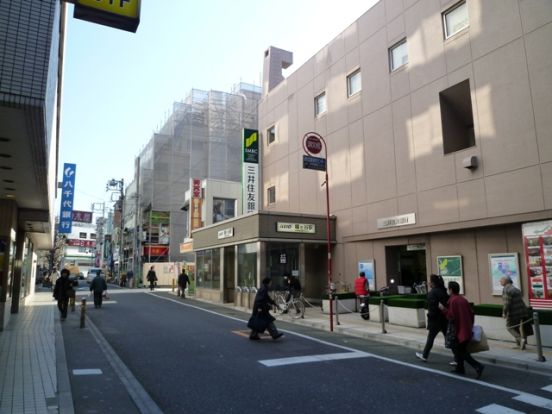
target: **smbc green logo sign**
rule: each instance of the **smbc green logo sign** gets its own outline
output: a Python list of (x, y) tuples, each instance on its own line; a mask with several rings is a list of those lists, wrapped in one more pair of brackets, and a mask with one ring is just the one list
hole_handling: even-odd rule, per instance
[(248, 163), (253, 163), (258, 164), (259, 156), (259, 147), (258, 130), (244, 129), (243, 132), (243, 162)]

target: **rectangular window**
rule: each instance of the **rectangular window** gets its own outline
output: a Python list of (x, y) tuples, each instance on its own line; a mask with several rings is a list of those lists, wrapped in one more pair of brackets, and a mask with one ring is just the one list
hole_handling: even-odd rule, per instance
[(274, 204), (276, 201), (276, 191), (275, 186), (274, 186), (267, 188), (267, 198), (268, 204)]
[(85, 232), (79, 232), (79, 238), (82, 239), (86, 239), (87, 237), (87, 233)]
[(468, 8), (466, 2), (462, 1), (449, 9), (443, 13), (443, 22), (445, 38), (448, 38), (454, 35), (463, 29), (469, 26)]
[(95, 233), (91, 233), (90, 235), (90, 239), (94, 240), (96, 239), (96, 235)]
[(443, 141), (444, 154), (446, 154), (468, 148), (475, 145), (475, 136), (471, 100), (469, 80), (465, 80), (455, 85), (450, 87), (439, 93)]
[(271, 126), (267, 131), (267, 145), (269, 145), (274, 142), (275, 142), (276, 138), (275, 126)]
[(326, 96), (325, 92), (323, 92), (315, 98), (315, 116), (317, 117), (326, 112), (327, 111), (326, 102)]
[(235, 208), (236, 200), (234, 199), (213, 198), (213, 223), (215, 223), (235, 217)]
[(361, 90), (361, 73), (359, 68), (355, 71), (347, 76), (347, 96), (350, 97), (360, 92)]
[(400, 41), (393, 46), (389, 49), (389, 54), (391, 72), (407, 64), (408, 62), (408, 54), (407, 43), (406, 38)]

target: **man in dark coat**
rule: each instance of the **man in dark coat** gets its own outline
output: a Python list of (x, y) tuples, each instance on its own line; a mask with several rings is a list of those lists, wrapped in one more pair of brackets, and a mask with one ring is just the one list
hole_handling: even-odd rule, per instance
[(153, 264), (147, 274), (146, 279), (147, 279), (149, 283), (150, 291), (153, 291), (156, 283), (158, 279), (157, 278), (154, 268)]
[(450, 296), (446, 308), (439, 302), (439, 307), (443, 313), (454, 327), (456, 339), (452, 345), (452, 349), (457, 365), (453, 372), (460, 374), (465, 375), (464, 360), (476, 370), (476, 379), (480, 378), (484, 368), (482, 364), (475, 360), (467, 350), (467, 347), (472, 337), (472, 332), (474, 320), (474, 316), (469, 303), (464, 297), (459, 294), (460, 290), (460, 286), (457, 282), (451, 281), (448, 284), (448, 292)]
[(531, 323), (527, 322), (529, 319), (529, 312), (523, 300), (522, 295), (520, 290), (514, 286), (512, 280), (508, 277), (502, 277), (499, 282), (503, 287), (503, 291), (502, 295), (503, 301), (503, 310), (502, 315), (506, 320), (506, 327), (508, 331), (515, 339), (517, 346), (521, 348), (522, 350), (526, 348), (527, 340), (527, 336), (533, 334)]
[(95, 308), (101, 308), (102, 304), (103, 296), (103, 292), (107, 290), (107, 285), (105, 279), (98, 272), (90, 284), (90, 291), (93, 292), (94, 298), (94, 304)]
[(276, 304), (269, 295), (269, 288), (271, 281), (270, 277), (265, 277), (262, 282), (262, 285), (256, 294), (251, 317), (248, 323), (248, 327), (251, 328), (251, 333), (248, 339), (255, 340), (260, 340), (259, 333), (263, 333), (267, 329), (274, 340), (283, 336), (283, 333), (279, 332), (274, 324), (275, 319), (269, 312), (271, 306), (276, 306)]
[(75, 294), (72, 281), (69, 278), (70, 273), (68, 269), (62, 269), (60, 277), (56, 279), (53, 295), (56, 300), (58, 304), (58, 308), (60, 312), (60, 318), (62, 321), (66, 319), (67, 315), (69, 301), (71, 297)]
[(433, 346), (434, 340), (438, 333), (442, 331), (444, 338), (446, 335), (448, 321), (439, 308), (439, 304), (446, 305), (449, 298), (442, 277), (434, 274), (430, 275), (430, 285), (431, 289), (428, 294), (427, 300), (428, 304), (428, 312), (427, 316), (428, 322), (427, 326), (428, 334), (423, 353), (416, 352), (416, 356), (423, 361), (426, 362), (430, 352)]
[(185, 298), (185, 289), (186, 289), (189, 282), (189, 278), (184, 269), (183, 268), (178, 278), (178, 291), (177, 293), (179, 297)]

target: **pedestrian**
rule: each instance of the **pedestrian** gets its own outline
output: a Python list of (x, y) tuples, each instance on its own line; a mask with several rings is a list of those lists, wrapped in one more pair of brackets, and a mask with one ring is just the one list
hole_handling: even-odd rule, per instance
[(120, 287), (126, 287), (127, 274), (124, 272), (121, 273), (120, 283)]
[(183, 268), (178, 278), (178, 289), (177, 293), (179, 297), (185, 298), (185, 291), (189, 282), (190, 282), (189, 278), (184, 269)]
[(126, 276), (129, 289), (133, 287), (133, 279), (134, 275), (132, 270), (128, 270)]
[(74, 296), (75, 292), (74, 291), (72, 282), (69, 278), (70, 273), (68, 269), (62, 269), (60, 276), (56, 281), (53, 293), (54, 298), (57, 300), (58, 308), (60, 312), (60, 318), (63, 322), (67, 318), (67, 314), (70, 297)]
[(465, 373), (464, 360), (476, 370), (476, 379), (480, 378), (485, 367), (473, 358), (467, 350), (467, 347), (472, 337), (472, 332), (474, 320), (474, 315), (469, 303), (464, 297), (459, 294), (460, 290), (460, 286), (457, 282), (451, 281), (448, 284), (449, 299), (446, 308), (443, 304), (439, 303), (439, 307), (450, 323), (448, 329), (452, 334), (452, 340), (448, 343), (455, 357), (456, 367), (452, 372), (463, 375)]
[(249, 319), (248, 326), (251, 330), (249, 338), (251, 340), (260, 340), (259, 334), (267, 330), (274, 340), (275, 340), (283, 336), (283, 333), (279, 332), (278, 331), (274, 323), (275, 319), (269, 312), (271, 306), (276, 306), (276, 304), (269, 295), (269, 287), (271, 283), (271, 278), (265, 277), (262, 282), (262, 285), (257, 292), (255, 298), (251, 318)]
[(90, 292), (93, 292), (94, 300), (94, 304), (95, 308), (101, 308), (102, 306), (103, 295), (107, 288), (107, 284), (105, 280), (99, 272), (98, 272), (92, 281), (90, 285)]
[(533, 335), (533, 330), (529, 318), (529, 312), (523, 300), (521, 291), (513, 285), (513, 281), (509, 277), (505, 276), (500, 279), (500, 283), (503, 287), (502, 297), (503, 301), (503, 310), (502, 315), (506, 320), (506, 327), (508, 331), (514, 338), (518, 348), (525, 349), (527, 342), (527, 336)]
[(434, 341), (439, 332), (442, 332), (445, 338), (448, 324), (448, 320), (439, 308), (439, 304), (446, 305), (449, 299), (443, 278), (439, 275), (431, 274), (429, 284), (431, 288), (427, 296), (428, 309), (427, 320), (427, 327), (428, 333), (426, 341), (426, 344), (422, 353), (416, 352), (415, 356), (425, 362), (426, 362), (434, 343)]
[(154, 291), (154, 288), (158, 279), (157, 278), (154, 268), (153, 264), (147, 274), (146, 278), (149, 282), (150, 291)]

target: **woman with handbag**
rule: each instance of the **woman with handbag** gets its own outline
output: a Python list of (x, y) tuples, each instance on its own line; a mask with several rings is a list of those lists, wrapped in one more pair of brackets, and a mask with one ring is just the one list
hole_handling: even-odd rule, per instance
[[(446, 307), (439, 303), (439, 307), (449, 321), (449, 329), (447, 333), (447, 342), (453, 352), (457, 366), (452, 372), (463, 375), (465, 373), (464, 360), (476, 370), (476, 379), (480, 378), (484, 369), (483, 365), (474, 359), (468, 351), (467, 347), (472, 337), (472, 332), (474, 321), (474, 315), (468, 302), (464, 297), (459, 294), (460, 290), (460, 285), (456, 282), (452, 281), (448, 283), (448, 292), (450, 296)], [(449, 338), (454, 328), (454, 338)]]
[(283, 336), (283, 333), (279, 332), (274, 324), (275, 318), (270, 314), (269, 310), (272, 305), (276, 306), (276, 304), (269, 295), (268, 291), (271, 281), (270, 277), (265, 277), (262, 282), (262, 285), (256, 294), (254, 302), (252, 314), (247, 326), (251, 329), (251, 333), (249, 337), (250, 340), (260, 340), (259, 333), (263, 333), (267, 329), (274, 340)]

